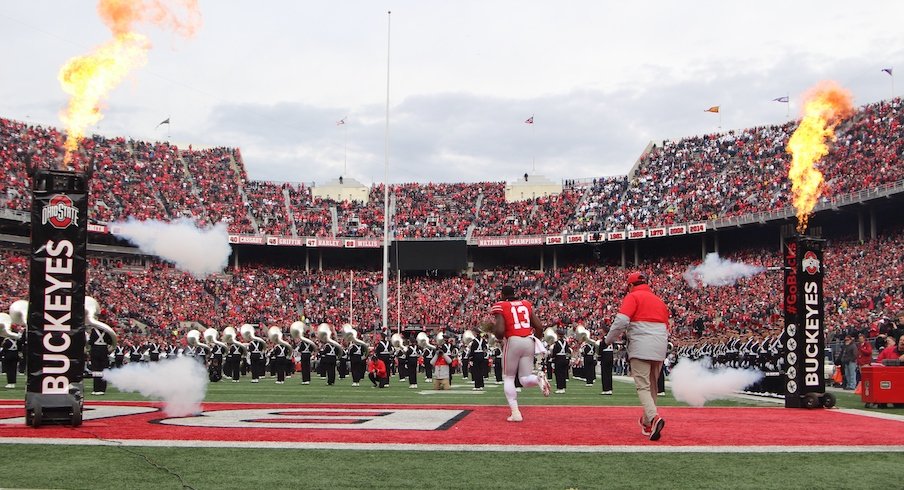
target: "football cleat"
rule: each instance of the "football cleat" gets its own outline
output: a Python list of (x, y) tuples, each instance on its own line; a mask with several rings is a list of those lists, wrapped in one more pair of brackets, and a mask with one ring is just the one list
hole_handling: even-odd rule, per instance
[(519, 410), (515, 410), (517, 411), (513, 411), (511, 415), (507, 418), (507, 421), (512, 422), (521, 422), (523, 419), (521, 414)]
[(540, 389), (544, 397), (549, 397), (550, 393), (550, 385), (548, 380), (544, 375), (538, 376), (539, 384)]

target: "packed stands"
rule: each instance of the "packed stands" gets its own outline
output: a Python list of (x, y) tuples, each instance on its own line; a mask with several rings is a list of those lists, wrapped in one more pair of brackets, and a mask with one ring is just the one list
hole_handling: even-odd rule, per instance
[[(595, 179), (592, 183), (566, 186), (561, 194), (507, 203), (504, 182), (401, 184), (390, 187), (395, 235), (405, 239), (465, 237), (473, 227), (473, 236), (508, 236), (633, 229), (730, 217), (783, 208), (789, 204), (790, 186), (785, 175), (789, 159), (785, 149), (797, 123), (757, 127), (667, 141), (650, 149), (631, 176)], [(383, 235), (383, 185), (372, 185), (367, 203), (314, 199), (309, 188), (289, 184), (249, 181), (239, 150), (230, 148), (185, 149), (163, 142), (147, 142), (96, 136), (84, 139), (73, 163), (77, 166), (93, 162), (97, 168), (91, 183), (90, 219), (104, 223), (132, 218), (169, 220), (187, 216), (204, 224), (227, 222), (231, 233), (329, 237), (333, 236), (372, 237)], [(828, 156), (819, 165), (826, 177), (824, 199), (880, 185), (904, 180), (904, 151), (902, 98), (866, 105), (840, 125)], [(48, 167), (61, 160), (63, 136), (59, 130), (0, 118), (0, 207), (27, 212), (29, 182), (24, 162), (29, 158), (36, 167)]]
[[(194, 321), (219, 328), (249, 323), (286, 326), (304, 315), (311, 324), (326, 322), (337, 326), (350, 321), (363, 332), (378, 330), (381, 324), (380, 301), (382, 275), (378, 272), (344, 269), (313, 271), (279, 266), (245, 265), (201, 281), (156, 260), (143, 265), (125, 264), (118, 260), (92, 258), (89, 273), (88, 293), (98, 299), (114, 326), (127, 328), (132, 319), (165, 336), (181, 321)], [(611, 322), (624, 292), (624, 270), (614, 266), (586, 263), (550, 270), (496, 269), (449, 277), (404, 277), (400, 292), (394, 279), (390, 281), (388, 298), (390, 327), (437, 328), (457, 333), (489, 319), (488, 312), (502, 285), (511, 284), (537, 305), (537, 313), (546, 325), (567, 329), (583, 323), (598, 337)], [(642, 263), (639, 268), (650, 275), (653, 289), (668, 302), (673, 315), (672, 339), (677, 342), (691, 342), (703, 337), (716, 342), (737, 336), (776, 336), (781, 328), (780, 292), (781, 274), (767, 271), (739, 281), (733, 286), (692, 288), (682, 277), (687, 268), (700, 262), (698, 258), (668, 254)], [(863, 244), (851, 239), (830, 241), (826, 248), (826, 325), (829, 338), (840, 332), (872, 332), (882, 318), (904, 310), (904, 232), (900, 229)], [(0, 287), (0, 305), (28, 296), (27, 263), (23, 251), (0, 251), (0, 271), (6, 279)], [(765, 267), (778, 265), (780, 259), (774, 251), (754, 248), (727, 255), (732, 260)]]

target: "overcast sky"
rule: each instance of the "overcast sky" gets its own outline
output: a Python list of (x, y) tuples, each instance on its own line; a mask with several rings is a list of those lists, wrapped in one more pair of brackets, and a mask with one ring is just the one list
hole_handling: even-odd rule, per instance
[[(542, 174), (554, 180), (626, 174), (648, 142), (716, 131), (721, 116), (703, 110), (721, 105), (722, 130), (783, 123), (789, 107), (772, 99), (790, 94), (790, 118), (796, 117), (802, 92), (823, 79), (834, 79), (852, 92), (857, 106), (892, 97), (892, 78), (881, 70), (890, 67), (904, 75), (904, 1), (772, 1), (743, 2), (460, 0), (259, 1), (201, 0), (203, 26), (193, 39), (184, 39), (152, 26), (138, 26), (155, 44), (147, 64), (109, 95), (97, 133), (171, 142), (181, 145), (240, 147), (251, 179), (319, 183), (345, 174), (367, 184), (384, 181), (387, 78), (387, 10), (392, 10), (389, 76), (389, 182), (450, 182), (511, 181), (526, 172)], [(59, 112), (67, 100), (56, 79), (60, 67), (71, 57), (82, 55), (110, 37), (92, 1), (23, 0), (0, 2), (0, 116), (60, 127)], [(904, 79), (893, 90), (900, 96)], [(171, 126), (157, 124), (170, 117)]]

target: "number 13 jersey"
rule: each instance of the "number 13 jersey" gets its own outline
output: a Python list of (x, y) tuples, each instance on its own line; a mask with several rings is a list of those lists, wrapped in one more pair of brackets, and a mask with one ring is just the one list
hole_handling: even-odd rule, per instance
[(501, 315), (505, 322), (505, 338), (512, 337), (526, 337), (531, 335), (533, 331), (530, 322), (531, 314), (533, 310), (533, 306), (531, 302), (526, 300), (518, 300), (516, 301), (499, 301), (494, 304), (491, 309), (491, 313), (495, 315)]

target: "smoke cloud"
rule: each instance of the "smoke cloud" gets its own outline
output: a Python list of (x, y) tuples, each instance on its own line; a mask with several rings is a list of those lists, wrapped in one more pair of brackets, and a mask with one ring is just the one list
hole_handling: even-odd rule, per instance
[(692, 406), (702, 406), (708, 401), (727, 398), (762, 379), (764, 375), (761, 371), (754, 369), (746, 369), (724, 368), (713, 369), (710, 358), (704, 358), (698, 361), (691, 360), (687, 358), (681, 358), (669, 375), (673, 394), (676, 400), (687, 403)]
[(689, 267), (683, 276), (687, 283), (693, 288), (697, 288), (702, 285), (709, 286), (722, 286), (733, 285), (737, 280), (757, 274), (766, 271), (764, 267), (750, 265), (731, 261), (727, 259), (721, 259), (717, 253), (708, 253), (703, 263), (695, 267)]
[(227, 225), (221, 222), (212, 227), (205, 229), (199, 229), (191, 219), (181, 218), (171, 222), (152, 220), (142, 222), (130, 218), (125, 222), (112, 223), (111, 232), (118, 237), (125, 239), (137, 246), (143, 252), (157, 256), (174, 264), (177, 269), (190, 273), (197, 279), (202, 279), (211, 274), (222, 271), (226, 267), (231, 252), (228, 241)]
[(176, 359), (147, 363), (130, 363), (121, 368), (103, 370), (103, 377), (120, 391), (129, 392), (138, 392), (147, 397), (164, 401), (164, 412), (169, 416), (185, 416), (201, 412), (201, 403), (205, 397), (208, 380), (208, 375), (204, 367), (192, 358), (177, 358)]

